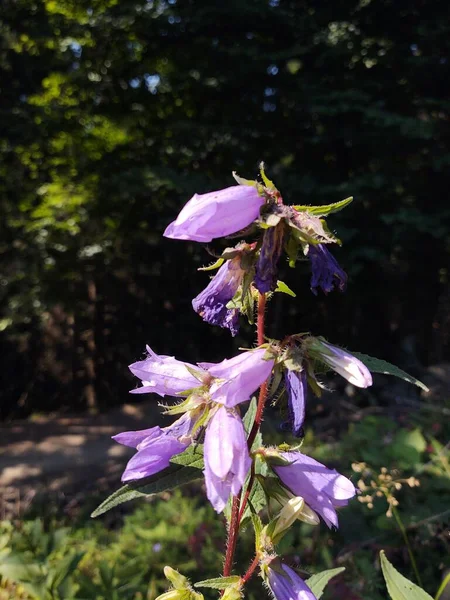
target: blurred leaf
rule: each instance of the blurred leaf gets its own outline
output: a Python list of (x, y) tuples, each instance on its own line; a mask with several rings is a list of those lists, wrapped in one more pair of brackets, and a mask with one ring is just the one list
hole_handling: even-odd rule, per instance
[(318, 600), (320, 599), (326, 586), (331, 579), (344, 571), (345, 571), (345, 567), (336, 568), (327, 570), (313, 575), (305, 581)]

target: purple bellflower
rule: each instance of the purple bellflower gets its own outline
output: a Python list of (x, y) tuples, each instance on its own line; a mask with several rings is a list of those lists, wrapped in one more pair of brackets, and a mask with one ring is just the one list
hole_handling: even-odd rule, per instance
[(327, 343), (323, 338), (310, 338), (308, 345), (308, 353), (323, 362), (352, 384), (361, 388), (366, 388), (372, 385), (372, 376), (368, 368), (358, 359), (350, 353), (340, 348)]
[(292, 464), (286, 465), (273, 465), (273, 469), (286, 487), (296, 496), (301, 496), (310, 507), (323, 518), (328, 527), (334, 526), (338, 528), (338, 520), (335, 508), (347, 505), (349, 499), (355, 495), (356, 491), (350, 480), (333, 469), (329, 469), (317, 461), (297, 451), (291, 452), (279, 452), (280, 456)]
[(227, 308), (227, 303), (233, 298), (242, 282), (245, 272), (241, 267), (241, 258), (239, 255), (234, 258), (225, 262), (220, 268), (207, 287), (192, 301), (192, 305), (195, 311), (208, 323), (229, 329), (233, 337), (237, 334), (239, 326), (238, 322), (239, 316), (239, 310), (236, 308)]
[(301, 432), (305, 417), (305, 400), (307, 389), (307, 376), (305, 370), (299, 371), (295, 371), (285, 370), (285, 383), (288, 400), (289, 421), (292, 428), (292, 432), (294, 436), (299, 436)]
[(244, 352), (230, 359), (226, 359), (218, 364), (204, 363), (199, 363), (199, 366), (207, 370), (210, 375), (217, 379), (212, 382), (210, 389), (210, 396), (213, 401), (224, 405), (228, 407), (233, 407), (240, 403), (248, 400), (253, 392), (270, 376), (274, 363), (274, 359), (265, 360), (263, 356), (267, 353), (265, 348), (259, 348), (255, 350)]
[(277, 561), (278, 565), (274, 568), (269, 565), (266, 569), (267, 571), (267, 582), (276, 600), (318, 600), (309, 587), (300, 577), (295, 571), (285, 564)]
[(230, 494), (237, 495), (241, 489), (251, 465), (251, 461), (248, 450), (245, 432), (240, 416), (235, 409), (230, 410), (222, 405), (213, 416), (206, 429), (204, 445), (205, 477), (207, 496), (214, 509), (219, 513), (224, 509)]
[(310, 257), (312, 274), (311, 281), (311, 290), (316, 296), (318, 286), (327, 294), (335, 287), (342, 291), (346, 290), (347, 276), (334, 257), (328, 250), (324, 244), (309, 244), (308, 257)]
[(255, 186), (245, 185), (239, 185), (200, 195), (195, 194), (182, 209), (177, 218), (165, 229), (164, 236), (169, 238), (202, 242), (209, 242), (214, 239), (226, 236), (237, 232), (251, 224), (259, 215), (260, 209), (264, 202), (264, 198), (260, 196)]
[(173, 357), (155, 354), (148, 345), (147, 348), (148, 356), (145, 360), (136, 362), (129, 366), (130, 371), (142, 381), (142, 387), (132, 390), (131, 393), (155, 393), (161, 396), (176, 396), (183, 392), (192, 388), (197, 387), (202, 384), (189, 372), (187, 366), (197, 371), (199, 369), (193, 365), (179, 361)]
[(136, 480), (153, 475), (168, 467), (172, 457), (184, 451), (191, 442), (190, 433), (194, 424), (189, 413), (185, 414), (170, 426), (163, 428), (157, 426), (149, 429), (124, 432), (112, 437), (114, 440), (123, 445), (136, 448), (137, 452), (128, 463), (122, 477), (123, 482)]
[(283, 248), (284, 232), (284, 222), (274, 227), (270, 227), (265, 230), (259, 256), (256, 265), (254, 284), (260, 293), (266, 293), (274, 290), (277, 284), (277, 266)]

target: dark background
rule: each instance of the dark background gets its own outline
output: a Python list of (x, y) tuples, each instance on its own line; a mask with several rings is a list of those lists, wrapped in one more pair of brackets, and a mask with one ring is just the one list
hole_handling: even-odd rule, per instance
[[(146, 342), (157, 352), (188, 360), (220, 360), (252, 340), (252, 330), (243, 326), (236, 341), (226, 332), (206, 325), (191, 309), (190, 300), (207, 284), (208, 275), (195, 270), (211, 260), (203, 245), (162, 239), (163, 230), (192, 195), (233, 185), (231, 170), (253, 179), (261, 159), (288, 204), (324, 204), (355, 196), (354, 204), (328, 220), (345, 244), (334, 254), (349, 274), (348, 292), (315, 297), (310, 293), (308, 265), (280, 274), (297, 294), (297, 299), (276, 297), (269, 307), (270, 336), (310, 330), (346, 347), (389, 359), (419, 376), (426, 366), (449, 360), (450, 292), (448, 272), (450, 248), (449, 151), (450, 30), (447, 1), (403, 0), (280, 1), (244, 0), (212, 1), (78, 0), (3, 0), (0, 21), (0, 354), (0, 417), (19, 418), (37, 411), (105, 409), (131, 399), (126, 392), (135, 385), (125, 366), (142, 356)], [(210, 249), (217, 252), (224, 246), (217, 242)]]

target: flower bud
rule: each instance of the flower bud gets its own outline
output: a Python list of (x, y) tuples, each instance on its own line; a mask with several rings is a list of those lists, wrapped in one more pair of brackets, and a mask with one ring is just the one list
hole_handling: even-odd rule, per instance
[(186, 588), (189, 584), (189, 580), (184, 576), (173, 568), (169, 566), (164, 566), (164, 574), (166, 578), (170, 581), (176, 590), (180, 590)]
[(223, 594), (222, 599), (223, 600), (241, 600), (243, 596), (242, 589), (242, 584), (239, 580), (238, 582), (226, 588)]
[[(278, 542), (296, 520), (300, 520), (311, 525), (319, 525), (319, 517), (314, 511), (307, 506), (304, 499), (299, 496), (294, 496), (287, 501), (276, 518), (273, 521), (273, 529), (270, 534), (274, 543), (278, 543)], [(272, 524), (269, 524), (268, 531), (270, 530)]]

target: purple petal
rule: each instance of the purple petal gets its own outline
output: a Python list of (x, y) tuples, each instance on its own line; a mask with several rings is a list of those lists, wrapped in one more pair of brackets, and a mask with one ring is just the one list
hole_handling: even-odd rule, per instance
[(316, 345), (316, 354), (320, 360), (329, 366), (352, 384), (361, 388), (366, 388), (372, 385), (372, 376), (368, 368), (358, 359), (350, 353), (338, 347), (336, 347), (318, 338)]
[(293, 435), (299, 436), (305, 419), (305, 399), (307, 387), (307, 377), (305, 371), (291, 371), (287, 370), (285, 373), (285, 382), (288, 399), (288, 406), (290, 421), (291, 422)]
[(239, 185), (201, 195), (195, 194), (184, 207), (179, 214), (176, 220), (169, 225), (164, 232), (164, 236), (169, 238), (207, 242), (236, 232), (248, 226), (259, 216), (259, 212), (264, 200), (253, 186), (243, 186)]
[(211, 398), (216, 402), (232, 407), (240, 403), (248, 400), (253, 392), (270, 376), (274, 362), (274, 359), (267, 360), (263, 360), (266, 350), (263, 348), (252, 351), (242, 353), (230, 359), (227, 359), (216, 365), (208, 368), (208, 373), (219, 380), (213, 382), (210, 389)]
[(121, 444), (129, 447), (136, 448), (143, 440), (147, 438), (152, 439), (159, 437), (164, 433), (162, 429), (158, 426), (151, 428), (142, 430), (134, 431), (129, 431), (120, 433), (112, 437), (115, 441)]
[(234, 337), (238, 331), (238, 317), (239, 313), (238, 309), (228, 309), (226, 305), (233, 298), (242, 282), (245, 272), (240, 265), (240, 258), (239, 256), (231, 260), (226, 261), (221, 267), (209, 284), (192, 302), (194, 309), (207, 323), (229, 329)]
[(311, 289), (317, 296), (317, 288), (320, 287), (324, 293), (329, 293), (335, 287), (341, 291), (345, 291), (347, 280), (347, 275), (339, 265), (333, 256), (323, 244), (309, 244), (308, 256), (311, 262), (312, 275), (311, 280)]
[(256, 266), (254, 284), (260, 293), (264, 293), (272, 291), (276, 288), (277, 283), (278, 263), (283, 248), (284, 232), (284, 221), (280, 225), (267, 229), (264, 233), (262, 245)]
[(281, 564), (281, 568), (284, 573), (274, 569), (269, 566), (268, 571), (268, 582), (276, 600), (318, 600), (307, 584), (302, 580), (298, 574), (285, 564)]
[(155, 474), (168, 467), (172, 457), (184, 451), (188, 444), (179, 442), (177, 439), (167, 435), (162, 435), (153, 441), (153, 443), (136, 453), (128, 463), (122, 477), (123, 482), (140, 479)]

